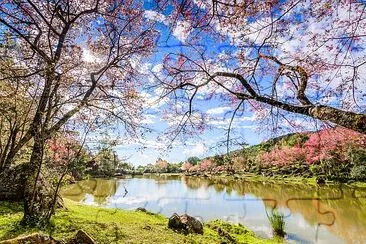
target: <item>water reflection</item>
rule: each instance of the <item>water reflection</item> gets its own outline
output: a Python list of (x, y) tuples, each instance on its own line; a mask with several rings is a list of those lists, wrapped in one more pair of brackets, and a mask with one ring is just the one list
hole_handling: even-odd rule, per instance
[[(276, 208), (286, 215), (286, 229), (289, 239), (304, 243), (310, 242), (327, 243), (363, 243), (366, 238), (366, 189), (360, 188), (353, 188), (346, 186), (324, 186), (320, 187), (311, 185), (298, 183), (294, 184), (275, 182), (248, 181), (223, 179), (213, 180), (207, 178), (151, 175), (149, 176), (112, 180), (96, 179), (83, 181), (65, 188), (62, 192), (63, 196), (76, 201), (108, 207), (127, 209), (142, 207), (169, 216), (174, 212), (191, 214), (205, 221), (218, 218), (234, 222), (239, 222), (247, 226), (261, 236), (271, 237), (270, 225), (265, 212)], [(125, 196), (125, 186), (129, 192)]]

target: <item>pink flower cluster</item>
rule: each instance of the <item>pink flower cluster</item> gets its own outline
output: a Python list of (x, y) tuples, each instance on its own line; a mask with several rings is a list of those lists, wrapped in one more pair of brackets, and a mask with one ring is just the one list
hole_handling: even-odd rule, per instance
[(211, 170), (214, 166), (214, 164), (212, 160), (208, 159), (205, 159), (201, 161), (199, 165), (201, 171), (206, 171)]
[(308, 140), (305, 142), (304, 146), (305, 150), (306, 148), (307, 158), (306, 162), (311, 163), (323, 160), (331, 157), (331, 153), (337, 153), (341, 160), (346, 160), (346, 152), (349, 147), (364, 147), (366, 144), (366, 136), (351, 130), (343, 128), (335, 128), (331, 129), (323, 130), (317, 133), (311, 134)]
[(61, 138), (56, 139), (53, 139), (48, 142), (48, 146), (50, 154), (50, 156), (54, 164), (59, 165), (66, 165), (69, 161), (74, 155), (75, 153), (70, 146), (71, 140), (67, 140), (66, 138)]
[(365, 147), (366, 143), (366, 136), (351, 130), (343, 128), (332, 128), (313, 133), (309, 133), (309, 139), (301, 146), (298, 144), (292, 147), (282, 147), (276, 146), (272, 151), (263, 154), (259, 156), (258, 161), (266, 164), (277, 165), (283, 165), (290, 164), (294, 162), (305, 162), (309, 164), (315, 163), (330, 158), (335, 154), (342, 160), (347, 160), (347, 150), (351, 147)]
[(276, 165), (280, 166), (290, 164), (294, 162), (298, 162), (305, 161), (306, 155), (306, 150), (296, 145), (296, 146), (289, 148), (291, 147), (276, 147), (271, 151), (267, 153), (262, 154), (259, 158), (259, 161), (264, 163), (267, 164)]
[(166, 160), (158, 159), (155, 164), (155, 166), (156, 166), (158, 170), (165, 170), (168, 166), (168, 162)]
[(184, 162), (181, 168), (183, 171), (187, 171), (193, 166), (188, 162)]
[(182, 167), (180, 168), (184, 171), (193, 172), (204, 172), (217, 173), (227, 171), (229, 166), (227, 165), (225, 165), (217, 166), (213, 160), (214, 159), (207, 158), (205, 159), (204, 159), (199, 163), (197, 165), (193, 165), (188, 162), (183, 163)]

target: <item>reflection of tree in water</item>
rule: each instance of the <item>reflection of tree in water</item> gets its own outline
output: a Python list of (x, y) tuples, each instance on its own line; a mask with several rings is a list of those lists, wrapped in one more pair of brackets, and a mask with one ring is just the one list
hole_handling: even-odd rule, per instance
[(115, 195), (117, 187), (116, 184), (116, 180), (104, 180), (98, 179), (95, 187), (93, 193), (91, 193), (94, 197), (96, 202), (99, 204), (103, 204), (107, 198), (113, 195)]
[(186, 182), (188, 187), (192, 189), (196, 189), (202, 186), (211, 185), (219, 192), (223, 191), (230, 192), (234, 191), (239, 195), (243, 196), (249, 193), (261, 199), (272, 199), (272, 201), (264, 201), (264, 205), (268, 208), (281, 207), (288, 208), (293, 216), (297, 213), (302, 215), (309, 225), (316, 226), (319, 224), (327, 226), (330, 232), (351, 243), (362, 243), (366, 238), (366, 189), (357, 189), (345, 186), (323, 186), (321, 187), (313, 185), (298, 183), (267, 182), (220, 179), (213, 180), (190, 177)]
[(206, 178), (199, 177), (195, 177), (183, 176), (183, 180), (186, 186), (190, 189), (198, 189), (202, 187), (204, 187), (206, 190), (209, 187), (211, 182)]
[(83, 191), (82, 187), (78, 184), (73, 184), (68, 186), (67, 186), (61, 189), (60, 194), (64, 197), (74, 201), (79, 202), (83, 200), (85, 196), (85, 194)]
[(82, 201), (85, 197), (87, 193), (93, 196), (96, 203), (100, 205), (104, 203), (109, 196), (115, 195), (117, 187), (117, 180), (93, 179), (82, 181), (65, 188), (61, 193), (66, 198), (76, 201)]
[(177, 175), (170, 175), (160, 174), (162, 175), (156, 174), (148, 174), (141, 177), (142, 178), (147, 179), (151, 179), (155, 181), (157, 185), (158, 184), (166, 184), (173, 180), (180, 180), (181, 176)]

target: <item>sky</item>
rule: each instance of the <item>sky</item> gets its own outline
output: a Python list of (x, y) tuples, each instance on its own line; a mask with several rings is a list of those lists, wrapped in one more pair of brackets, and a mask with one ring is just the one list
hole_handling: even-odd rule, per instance
[[(207, 95), (213, 91), (206, 87), (199, 91), (194, 101), (194, 109), (198, 109), (206, 115), (206, 129), (197, 134), (178, 137), (172, 142), (167, 139), (167, 127), (177, 124), (178, 118), (174, 115), (169, 113), (167, 106), (169, 98), (159, 99), (162, 94), (162, 90), (149, 88), (149, 83), (153, 84), (151, 75), (145, 75), (146, 87), (141, 90), (141, 95), (145, 100), (143, 125), (150, 127), (153, 131), (147, 134), (141, 139), (132, 138), (121, 140), (115, 149), (121, 158), (136, 166), (155, 162), (159, 157), (171, 162), (181, 162), (192, 156), (197, 156), (201, 158), (225, 153), (227, 148), (224, 142), (227, 138), (227, 132), (232, 114), (235, 106), (216, 97), (208, 100)], [(300, 17), (304, 11), (314, 8), (315, 13), (318, 6), (312, 6), (311, 1), (304, 1), (293, 9), (294, 15), (287, 20), (291, 23), (283, 33), (277, 32), (274, 41), (281, 43), (276, 50), (266, 49), (274, 52), (275, 56), (284, 61), (292, 62), (294, 53), (300, 56), (321, 57), (322, 61), (329, 64), (342, 60), (342, 65), (346, 63), (353, 64), (364, 60), (366, 49), (357, 47), (365, 43), (365, 37), (353, 42), (352, 55), (342, 47), (347, 46), (336, 38), (329, 38), (330, 35), (344, 38), (346, 31), (365, 36), (364, 29), (357, 26), (353, 29), (352, 25), (343, 27), (342, 31), (336, 28), (331, 28), (335, 21), (339, 21), (338, 25), (351, 19), (358, 18), (356, 9), (363, 9), (363, 5), (349, 5), (353, 8), (340, 8), (331, 15), (323, 15), (318, 19), (308, 19), (304, 20)], [(246, 48), (248, 41), (257, 44), (266, 39), (270, 30), (269, 19), (249, 20), (246, 25), (235, 25), (228, 29), (217, 24), (215, 27), (220, 34), (227, 36), (227, 40), (217, 43), (208, 37), (201, 43), (209, 54), (215, 56), (212, 66), (216, 69), (232, 72), (232, 64), (218, 63), (217, 59), (232, 62), (227, 52), (235, 52), (237, 46), (243, 46), (242, 50), (250, 50), (244, 55), (248, 59), (254, 49)], [(157, 30), (160, 35), (158, 39), (156, 52), (147, 60), (142, 63), (137, 62), (142, 73), (152, 71), (155, 75), (159, 75), (162, 68), (162, 62), (164, 55), (170, 52), (178, 53), (186, 50), (184, 45), (192, 33), (189, 28), (189, 23), (179, 19), (174, 28), (169, 30), (167, 26), (167, 16), (153, 11), (146, 0), (145, 11), (145, 18), (157, 21)], [(352, 74), (345, 64), (342, 69), (318, 71), (315, 64), (314, 76), (309, 77), (308, 84), (314, 89), (307, 89), (307, 94), (310, 100), (336, 107), (346, 106), (346, 109), (355, 109), (351, 92), (350, 83), (343, 83), (349, 75), (352, 79)], [(257, 144), (274, 134), (258, 132), (264, 130), (256, 123), (260, 109), (255, 113), (246, 107), (233, 121), (230, 137), (237, 139), (238, 144), (229, 146), (229, 150), (239, 149), (245, 143), (250, 145)], [(282, 80), (277, 83), (278, 96), (283, 98), (290, 102), (296, 103), (293, 89)], [(304, 117), (292, 115), (291, 119), (293, 123), (308, 129), (319, 129), (313, 125), (318, 121), (306, 122)], [(356, 79), (359, 88), (356, 92), (356, 97), (364, 96), (364, 91), (366, 87), (366, 79)], [(270, 90), (273, 77), (268, 78), (264, 77), (260, 82)], [(357, 75), (362, 78), (366, 75), (364, 67), (359, 69)], [(365, 101), (361, 99), (356, 110), (366, 107)], [(92, 58), (92, 53), (85, 52), (85, 59)], [(175, 106), (186, 108), (187, 104), (181, 102)], [(281, 15), (279, 11), (274, 11), (274, 15)], [(250, 30), (250, 34), (246, 34), (247, 26)], [(364, 18), (361, 25), (366, 26)], [(310, 65), (308, 69), (314, 68)], [(287, 125), (279, 124), (284, 127)]]
[[(170, 162), (175, 163), (185, 161), (188, 157), (195, 156), (202, 158), (213, 155), (226, 153), (228, 148), (225, 141), (227, 140), (227, 131), (232, 116), (233, 108), (217, 99), (208, 100), (204, 98), (204, 91), (196, 97), (194, 104), (194, 108), (199, 108), (202, 112), (206, 113), (208, 125), (204, 131), (191, 136), (182, 138), (178, 137), (171, 145), (171, 148), (168, 148), (171, 142), (163, 136), (169, 126), (177, 118), (162, 119), (162, 113), (166, 107), (167, 100), (158, 100), (161, 94), (159, 90), (153, 90), (149, 89), (142, 92), (142, 96), (147, 100), (148, 104), (145, 108), (145, 118), (143, 121), (144, 125), (152, 128), (153, 132), (146, 135), (147, 137), (138, 141), (134, 140), (117, 145), (115, 149), (118, 154), (119, 158), (126, 159), (130, 163), (134, 165), (144, 165), (155, 162), (158, 158), (162, 158)], [(158, 20), (158, 27), (160, 34), (157, 44), (158, 45), (157, 52), (144, 64), (146, 68), (158, 73), (161, 69), (161, 63), (165, 54), (171, 52), (176, 52), (183, 48), (185, 41), (189, 36), (189, 31), (186, 32), (187, 24), (183, 22), (179, 22), (173, 30), (169, 31), (166, 25), (164, 16), (148, 9), (149, 5), (146, 5), (145, 18)], [(252, 145), (257, 144), (266, 138), (266, 135), (258, 134), (255, 122), (255, 117), (253, 113), (248, 111), (241, 114), (234, 119), (230, 137), (236, 142), (229, 146), (229, 150), (233, 150), (243, 147), (237, 143), (246, 143)], [(224, 42), (219, 45), (215, 45), (207, 39), (206, 47), (209, 51), (215, 54), (224, 53), (226, 49), (230, 48), (229, 44)]]

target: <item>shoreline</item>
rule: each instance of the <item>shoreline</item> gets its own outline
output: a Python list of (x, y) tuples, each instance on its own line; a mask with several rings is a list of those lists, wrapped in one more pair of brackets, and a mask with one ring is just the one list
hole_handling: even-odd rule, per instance
[(154, 175), (157, 176), (163, 176), (172, 177), (176, 176), (195, 177), (200, 177), (207, 178), (215, 180), (216, 179), (238, 180), (251, 181), (276, 182), (280, 181), (284, 183), (298, 183), (316, 185), (337, 185), (341, 184), (356, 187), (366, 187), (366, 182), (360, 181), (338, 182), (339, 181), (324, 180), (324, 182), (319, 184), (317, 181), (316, 177), (307, 178), (303, 177), (295, 176), (282, 175), (272, 176), (264, 176), (251, 173), (236, 173), (232, 174), (222, 173), (218, 174), (196, 173), (151, 173), (145, 173), (141, 174), (128, 174), (111, 177), (90, 177), (93, 178), (102, 178), (106, 179), (111, 178), (122, 178), (127, 176), (132, 177), (140, 176), (141, 177)]

